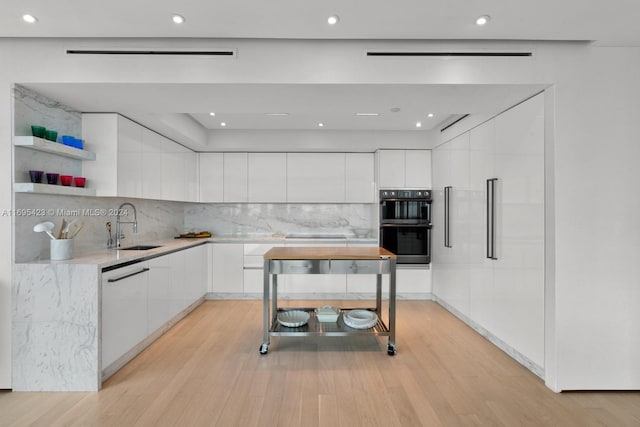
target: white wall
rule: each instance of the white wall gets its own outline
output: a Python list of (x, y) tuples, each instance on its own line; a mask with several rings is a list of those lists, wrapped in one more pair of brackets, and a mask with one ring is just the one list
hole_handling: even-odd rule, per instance
[[(547, 312), (546, 383), (555, 390), (581, 388), (640, 388), (640, 372), (635, 361), (640, 360), (640, 320), (637, 261), (640, 257), (640, 227), (637, 214), (640, 202), (636, 188), (640, 178), (636, 162), (639, 157), (637, 138), (639, 131), (640, 82), (636, 75), (640, 65), (640, 53), (637, 48), (598, 48), (579, 43), (431, 42), (410, 42), (203, 40), (157, 41), (169, 48), (180, 45), (237, 48), (240, 55), (234, 60), (111, 57), (65, 56), (64, 47), (94, 47), (102, 43), (97, 41), (0, 39), (0, 57), (4, 58), (0, 72), (0, 134), (3, 138), (0, 155), (0, 208), (10, 207), (11, 114), (9, 85), (13, 82), (202, 82), (333, 83), (426, 83), (432, 84), (477, 83), (553, 84), (555, 129), (549, 149), (554, 160), (553, 183), (554, 203), (547, 203), (547, 219), (553, 223), (555, 234), (547, 232), (547, 248), (555, 252), (555, 275), (547, 273), (547, 298), (555, 297), (555, 311)], [(446, 59), (368, 58), (362, 53), (367, 49), (390, 49), (395, 47), (410, 49), (464, 48), (531, 49), (535, 52), (531, 58), (474, 58)], [(8, 387), (8, 355), (10, 279), (10, 220), (2, 217), (0, 225), (0, 387)], [(108, 40), (109, 46), (125, 45), (127, 40)], [(137, 48), (146, 42), (136, 41)]]
[(208, 148), (202, 151), (238, 151), (238, 147), (250, 151), (271, 151), (292, 152), (305, 151), (324, 152), (373, 152), (379, 149), (422, 149), (431, 148), (430, 144), (433, 139), (432, 132), (400, 131), (344, 131), (332, 130), (310, 131), (288, 130), (243, 130), (233, 131), (224, 130), (210, 132)]

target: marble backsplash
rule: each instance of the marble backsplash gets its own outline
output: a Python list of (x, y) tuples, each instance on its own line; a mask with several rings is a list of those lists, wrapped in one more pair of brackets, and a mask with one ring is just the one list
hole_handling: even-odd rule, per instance
[(368, 228), (372, 230), (376, 228), (376, 204), (248, 204), (244, 203), (234, 204), (185, 204), (184, 225), (185, 230), (190, 231), (206, 230), (218, 235), (264, 235), (269, 236), (275, 233), (290, 233), (351, 234), (353, 228)]
[[(33, 225), (45, 221), (52, 221), (56, 227), (54, 231), (58, 231), (63, 218), (67, 221), (78, 219), (84, 222), (83, 228), (74, 239), (74, 253), (86, 253), (107, 247), (107, 239), (106, 221), (112, 222), (112, 233), (115, 239), (116, 216), (112, 213), (124, 202), (132, 202), (137, 210), (138, 234), (133, 234), (131, 224), (123, 224), (123, 232), (126, 236), (121, 245), (127, 246), (176, 236), (183, 231), (184, 203), (175, 202), (135, 199), (84, 197), (58, 196), (23, 193), (16, 193), (16, 212), (25, 213), (14, 218), (15, 262), (25, 262), (49, 259), (49, 237), (44, 233), (33, 232)], [(126, 221), (132, 220), (133, 213), (130, 207), (124, 207), (128, 210), (129, 218), (122, 217)]]

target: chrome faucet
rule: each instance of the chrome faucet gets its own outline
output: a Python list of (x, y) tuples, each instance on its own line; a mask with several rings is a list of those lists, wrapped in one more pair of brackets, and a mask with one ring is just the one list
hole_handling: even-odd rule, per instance
[[(137, 233), (137, 212), (135, 207), (132, 203), (126, 202), (119, 206), (117, 211), (116, 226), (116, 248), (120, 248), (121, 244), (121, 239), (125, 238), (121, 231), (121, 224), (132, 224), (133, 233)], [(133, 209), (134, 217), (134, 221), (121, 221), (120, 216), (122, 209), (125, 205), (129, 205)]]

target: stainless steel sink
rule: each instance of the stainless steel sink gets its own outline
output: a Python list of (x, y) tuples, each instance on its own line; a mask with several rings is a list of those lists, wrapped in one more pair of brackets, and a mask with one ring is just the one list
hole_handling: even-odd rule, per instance
[(120, 248), (120, 250), (148, 250), (158, 248), (163, 246), (159, 245), (134, 245), (136, 246), (132, 246), (124, 248)]

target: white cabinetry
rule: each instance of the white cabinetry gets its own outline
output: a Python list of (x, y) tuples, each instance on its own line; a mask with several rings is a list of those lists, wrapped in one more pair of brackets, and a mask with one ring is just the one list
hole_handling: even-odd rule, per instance
[(224, 161), (223, 198), (224, 202), (247, 202), (248, 198), (248, 153), (224, 153)]
[(345, 153), (287, 153), (287, 201), (292, 203), (303, 202), (344, 202), (345, 198)]
[(198, 153), (199, 171), (199, 202), (223, 202), (224, 162), (224, 158), (223, 153)]
[[(438, 297), (539, 366), (544, 366), (544, 279), (543, 275), (544, 223), (544, 127), (543, 118), (544, 102), (543, 95), (539, 95), (511, 109), (435, 150), (434, 164), (434, 291)], [(497, 178), (495, 189), (495, 259), (489, 259), (487, 252), (487, 180)], [(443, 248), (444, 203), (443, 190), (444, 186), (451, 186), (450, 209), (450, 248)]]
[(287, 157), (286, 153), (248, 153), (248, 202), (269, 202), (274, 203), (287, 201)]
[(377, 154), (378, 156), (378, 188), (431, 188), (431, 150), (379, 150)]
[(347, 153), (345, 160), (345, 201), (348, 203), (371, 203), (375, 202), (375, 170), (374, 166), (375, 162), (373, 153)]
[(244, 243), (244, 280), (243, 287), (245, 295), (248, 294), (256, 294), (263, 295), (264, 287), (264, 260), (263, 255), (273, 247), (284, 245), (280, 243), (275, 244), (273, 243)]
[(212, 286), (209, 292), (218, 293), (236, 293), (240, 294), (244, 292), (243, 285), (244, 267), (243, 269), (244, 257), (244, 245), (240, 243), (214, 243), (212, 250)]
[[(117, 361), (116, 370), (127, 361), (118, 360), (152, 335), (161, 333), (160, 328), (177, 320), (176, 316), (206, 294), (208, 249), (205, 244), (153, 258), (147, 261), (108, 271), (102, 274), (102, 369), (109, 368), (109, 374), (114, 371), (112, 364)], [(128, 354), (126, 358), (131, 359), (135, 354)]]
[(84, 173), (89, 183), (95, 186), (97, 196), (112, 196), (184, 201), (196, 201), (197, 167), (195, 153), (168, 139), (117, 114), (109, 113), (86, 113), (82, 117), (83, 138), (91, 142), (96, 154), (96, 161), (86, 168)]
[[(470, 216), (469, 211), (471, 194), (469, 184), (469, 133), (465, 133), (433, 150), (433, 209), (432, 270), (434, 293), (465, 315), (469, 315), (469, 248)], [(445, 200), (448, 204), (449, 218), (445, 218)], [(448, 220), (448, 237), (445, 243), (445, 225)], [(483, 229), (476, 218), (473, 226)], [(445, 199), (445, 190), (448, 195)]]
[(148, 268), (144, 262), (127, 267), (120, 268), (103, 274), (102, 281), (102, 366), (105, 367), (111, 364), (141, 341), (147, 336), (147, 290)]

